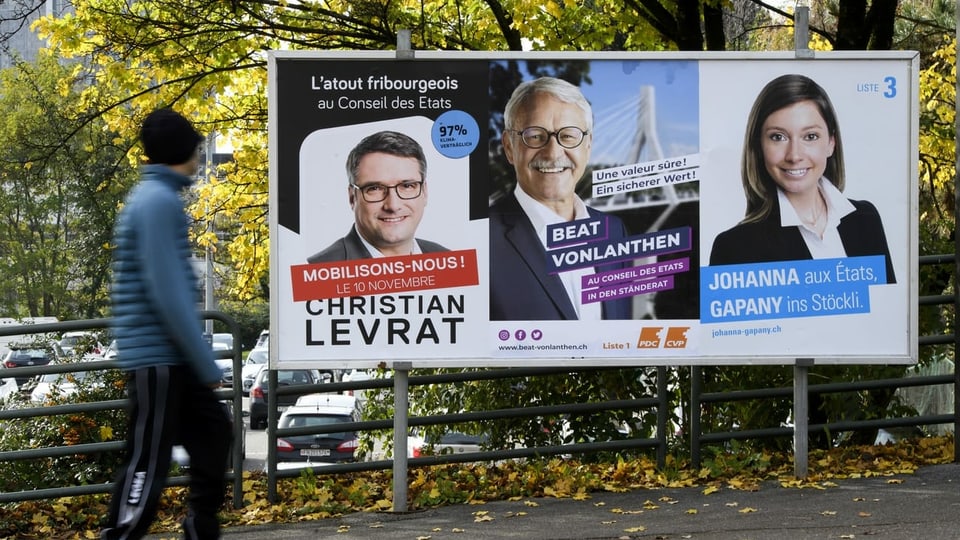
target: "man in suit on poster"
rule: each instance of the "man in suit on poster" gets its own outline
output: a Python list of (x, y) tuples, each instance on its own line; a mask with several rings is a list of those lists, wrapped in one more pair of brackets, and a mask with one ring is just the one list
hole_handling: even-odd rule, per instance
[(346, 169), (348, 181), (348, 201), (355, 214), (354, 225), (347, 234), (323, 250), (307, 258), (308, 262), (314, 263), (448, 251), (445, 247), (431, 241), (415, 238), (417, 228), (422, 218), (428, 199), (426, 179), (427, 163), (422, 147), (411, 137), (395, 131), (381, 131), (366, 137), (352, 149), (347, 158)]
[(632, 318), (630, 297), (590, 303), (581, 301), (581, 280), (583, 276), (626, 267), (626, 263), (616, 263), (558, 273), (549, 273), (546, 252), (548, 225), (581, 219), (606, 217), (609, 241), (627, 236), (625, 227), (620, 219), (588, 207), (574, 190), (584, 173), (591, 152), (593, 119), (591, 107), (578, 87), (560, 79), (542, 77), (521, 84), (514, 91), (504, 110), (503, 148), (508, 161), (514, 166), (517, 182), (514, 192), (497, 201), (489, 210), (489, 223), (491, 254), (490, 271), (490, 320), (607, 320)]

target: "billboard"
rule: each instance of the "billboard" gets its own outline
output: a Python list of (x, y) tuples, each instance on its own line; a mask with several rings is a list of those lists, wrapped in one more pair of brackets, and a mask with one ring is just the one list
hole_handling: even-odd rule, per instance
[(271, 283), (271, 365), (275, 367), (368, 367), (399, 362), (416, 367), (792, 363), (797, 358), (814, 358), (819, 363), (904, 363), (916, 360), (918, 57), (912, 52), (820, 53), (813, 59), (782, 53), (464, 53), (416, 51), (414, 59), (387, 52), (273, 52), (269, 56)]

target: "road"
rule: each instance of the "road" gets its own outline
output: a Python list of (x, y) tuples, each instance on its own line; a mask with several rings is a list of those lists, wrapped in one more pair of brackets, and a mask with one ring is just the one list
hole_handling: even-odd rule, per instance
[(267, 456), (267, 437), (266, 430), (252, 430), (249, 426), (249, 406), (247, 397), (242, 397), (243, 420), (246, 427), (245, 431), (246, 435), (246, 456), (244, 462), (244, 470), (253, 471), (265, 471)]

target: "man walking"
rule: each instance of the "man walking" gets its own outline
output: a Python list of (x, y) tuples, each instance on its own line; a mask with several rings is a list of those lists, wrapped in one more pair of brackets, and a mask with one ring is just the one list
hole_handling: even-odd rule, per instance
[(188, 224), (181, 193), (192, 184), (199, 167), (199, 144), (204, 140), (187, 119), (170, 109), (159, 109), (146, 116), (139, 136), (149, 163), (142, 167), (140, 181), (129, 194), (115, 224), (112, 292), (113, 324), (119, 351), (118, 362), (128, 375), (127, 393), (130, 401), (126, 456), (116, 478), (107, 525), (100, 537), (105, 540), (143, 538), (153, 521), (170, 466), (172, 445), (182, 444), (190, 456), (189, 512), (184, 521), (185, 538), (192, 540), (219, 538), (218, 512), (225, 496), (225, 472), (231, 441), (231, 420), (215, 393), (222, 377), (210, 347), (203, 338), (194, 293), (196, 280), (189, 261)]

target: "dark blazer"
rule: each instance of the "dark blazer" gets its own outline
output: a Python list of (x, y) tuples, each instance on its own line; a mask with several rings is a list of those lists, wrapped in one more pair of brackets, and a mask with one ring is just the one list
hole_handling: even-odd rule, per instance
[[(548, 272), (546, 253), (534, 229), (515, 196), (511, 194), (499, 200), (489, 209), (490, 259), (490, 320), (577, 320), (577, 315), (559, 276)], [(602, 302), (602, 319), (631, 319), (631, 297)], [(614, 239), (626, 237), (626, 229), (620, 219), (609, 215), (609, 238)], [(627, 263), (613, 263), (596, 267), (599, 272), (625, 268)], [(590, 215), (594, 217), (604, 216), (601, 212), (588, 208)]]
[[(372, 256), (363, 244), (355, 227), (351, 227), (347, 235), (333, 243), (322, 251), (308, 257), (307, 261), (310, 263), (331, 262), (349, 260), (371, 258)], [(423, 253), (446, 251), (450, 250), (436, 243), (420, 239), (416, 239)]]
[[(782, 227), (779, 206), (775, 205), (767, 219), (756, 222), (739, 224), (718, 235), (714, 241), (710, 256), (710, 265), (738, 264), (812, 259), (811, 255), (798, 227)], [(838, 228), (839, 234), (847, 256), (884, 255), (886, 263), (887, 283), (896, 283), (895, 275), (881, 219), (877, 210), (869, 201), (850, 200), (857, 210), (843, 217)]]

